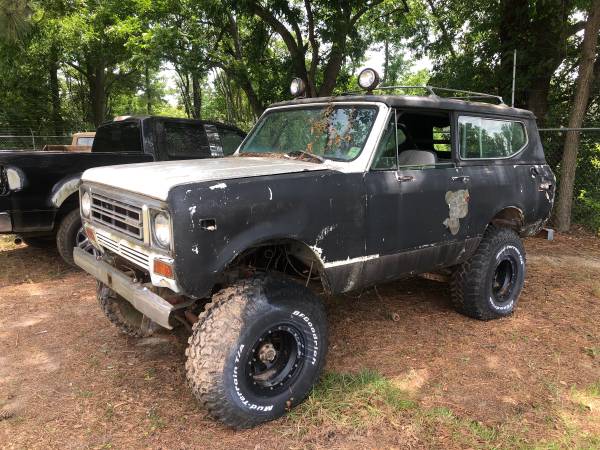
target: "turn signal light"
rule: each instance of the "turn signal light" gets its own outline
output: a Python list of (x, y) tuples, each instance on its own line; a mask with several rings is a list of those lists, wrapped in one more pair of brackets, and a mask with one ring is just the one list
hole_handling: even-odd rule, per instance
[(96, 246), (97, 246), (97, 242), (96, 235), (93, 229), (86, 224), (85, 226), (84, 224), (84, 230), (87, 237), (90, 242), (91, 243)]
[(174, 279), (173, 269), (172, 265), (171, 265), (166, 262), (159, 259), (155, 259), (154, 262), (153, 270), (155, 274), (160, 275), (166, 278)]

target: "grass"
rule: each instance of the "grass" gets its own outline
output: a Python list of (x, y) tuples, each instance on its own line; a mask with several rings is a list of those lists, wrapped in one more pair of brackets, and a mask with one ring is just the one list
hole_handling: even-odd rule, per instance
[[(449, 408), (442, 406), (426, 408), (421, 406), (405, 391), (396, 386), (393, 381), (372, 370), (364, 370), (354, 374), (332, 372), (326, 373), (305, 402), (286, 416), (287, 430), (299, 437), (333, 433), (348, 433), (369, 434), (386, 426), (401, 430), (403, 424), (410, 423), (415, 433), (420, 436), (421, 444), (431, 447), (445, 446), (448, 442), (462, 447), (494, 449), (498, 448), (545, 449), (579, 448), (584, 449), (600, 448), (600, 435), (583, 432), (576, 422), (572, 422), (555, 410), (549, 418), (550, 423), (562, 430), (562, 435), (557, 441), (548, 436), (538, 441), (527, 439), (528, 425), (518, 420), (506, 422), (493, 426), (468, 417), (461, 417)], [(581, 390), (572, 390), (573, 399), (578, 404), (585, 405), (585, 411), (581, 408), (579, 414), (589, 412), (600, 400), (600, 380)], [(549, 383), (548, 390), (556, 399), (559, 395), (559, 387)]]
[(416, 403), (410, 399), (406, 393), (395, 386), (390, 380), (371, 370), (364, 370), (355, 374), (346, 374), (334, 372), (330, 372), (324, 375), (309, 397), (300, 407), (295, 409), (286, 418), (298, 429), (334, 424), (337, 428), (346, 429), (362, 429), (372, 426), (386, 420), (393, 420), (396, 415), (416, 407)]

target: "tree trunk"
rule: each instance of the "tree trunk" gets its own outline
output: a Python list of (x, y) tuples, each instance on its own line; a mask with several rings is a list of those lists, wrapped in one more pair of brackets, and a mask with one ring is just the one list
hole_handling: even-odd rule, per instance
[(106, 75), (103, 67), (99, 66), (94, 69), (93, 74), (89, 79), (90, 97), (90, 102), (92, 121), (96, 128), (101, 124), (102, 124), (105, 118), (106, 102)]
[[(575, 95), (569, 121), (569, 128), (580, 128), (587, 109), (591, 87), (593, 80), (593, 73), (597, 41), (600, 28), (600, 0), (593, 0), (585, 29)], [(567, 132), (561, 164), (561, 172), (556, 217), (556, 224), (558, 231), (568, 231), (571, 224), (571, 214), (573, 198), (579, 140), (580, 136), (579, 132)]]
[(201, 92), (200, 81), (197, 75), (194, 73), (192, 76), (192, 83), (193, 107), (192, 114), (194, 119), (201, 119)]
[(145, 67), (144, 80), (145, 84), (144, 88), (145, 90), (147, 113), (148, 115), (152, 115), (152, 93), (151, 82), (148, 65), (146, 63)]
[(52, 108), (51, 113), (51, 117), (55, 135), (63, 135), (63, 124), (61, 111), (60, 90), (58, 78), (58, 71), (59, 67), (58, 60), (58, 51), (53, 47), (50, 52), (49, 63), (49, 84), (51, 99), (51, 104)]

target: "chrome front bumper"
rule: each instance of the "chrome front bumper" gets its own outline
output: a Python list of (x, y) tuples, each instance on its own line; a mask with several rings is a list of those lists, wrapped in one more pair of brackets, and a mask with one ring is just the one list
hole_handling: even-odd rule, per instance
[(112, 266), (79, 248), (75, 246), (73, 254), (74, 261), (77, 265), (131, 303), (134, 308), (161, 326), (168, 329), (174, 328), (170, 323), (170, 316), (175, 310), (188, 305), (180, 305), (174, 306), (139, 283), (134, 283), (132, 279)]
[(0, 233), (8, 233), (12, 232), (12, 224), (11, 217), (10, 213), (6, 212), (2, 212), (1, 214), (0, 212)]

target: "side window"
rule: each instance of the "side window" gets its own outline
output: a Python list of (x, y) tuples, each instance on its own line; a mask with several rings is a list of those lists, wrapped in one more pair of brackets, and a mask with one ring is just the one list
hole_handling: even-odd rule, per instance
[(397, 170), (397, 140), (395, 135), (396, 131), (395, 114), (392, 115), (380, 140), (372, 166), (372, 170)]
[(436, 113), (396, 110), (394, 115), (389, 122), (378, 146), (372, 168), (374, 170), (393, 170), (404, 167), (419, 168), (432, 168), (452, 165), (450, 117), (448, 113)]
[(523, 123), (515, 121), (492, 119), (477, 117), (461, 116), (459, 119), (459, 130), (460, 152), (461, 158), (465, 159), (496, 158), (504, 158), (509, 157), (519, 152), (527, 142), (527, 137), (525, 128)]
[(211, 154), (206, 134), (202, 125), (189, 123), (164, 121), (164, 141), (167, 154), (170, 159), (204, 158), (211, 157)]
[(237, 149), (241, 143), (243, 139), (243, 135), (236, 131), (225, 128), (219, 128), (219, 132), (221, 137), (221, 140), (224, 156), (228, 156), (233, 154)]

